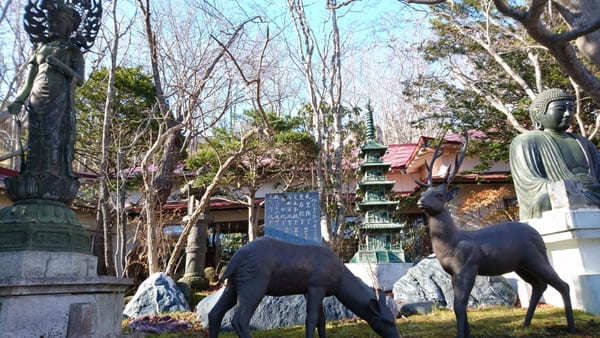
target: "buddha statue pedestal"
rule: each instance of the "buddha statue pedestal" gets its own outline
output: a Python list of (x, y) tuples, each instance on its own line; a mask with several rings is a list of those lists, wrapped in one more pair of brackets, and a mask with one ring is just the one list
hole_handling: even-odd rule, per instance
[[(528, 220), (527, 223), (536, 229), (542, 236), (546, 245), (549, 259), (551, 264), (562, 279), (569, 284), (572, 304), (574, 309), (580, 309), (593, 314), (600, 314), (600, 208), (587, 206), (581, 195), (581, 187), (575, 183), (566, 181), (554, 183), (550, 190), (550, 198), (553, 209), (542, 213), (542, 217)], [(544, 294), (543, 299), (546, 303), (562, 307), (563, 303), (560, 294), (550, 285)], [(527, 307), (529, 298), (523, 291), (530, 291), (523, 288), (525, 282), (520, 282), (519, 287), (519, 294), (522, 306)]]

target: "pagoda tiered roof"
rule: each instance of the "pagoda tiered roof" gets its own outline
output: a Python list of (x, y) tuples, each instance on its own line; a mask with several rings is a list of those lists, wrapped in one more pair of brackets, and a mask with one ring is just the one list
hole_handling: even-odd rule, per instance
[(392, 165), (392, 163), (382, 162), (364, 162), (359, 165), (359, 169), (362, 173), (363, 172), (368, 169), (375, 168), (383, 168), (387, 172)]
[(360, 186), (367, 186), (365, 185), (372, 186), (390, 186), (390, 189), (396, 183), (395, 181), (383, 180), (369, 180), (365, 181), (361, 181), (357, 184)]

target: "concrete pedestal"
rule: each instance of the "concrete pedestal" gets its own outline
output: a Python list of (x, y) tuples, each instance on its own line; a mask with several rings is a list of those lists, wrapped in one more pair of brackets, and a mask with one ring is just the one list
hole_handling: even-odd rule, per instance
[(351, 272), (362, 280), (366, 284), (370, 287), (385, 291), (392, 291), (394, 283), (400, 279), (413, 265), (412, 263), (388, 263), (384, 264), (362, 263), (349, 263), (345, 265)]
[(0, 253), (0, 337), (14, 338), (63, 337), (120, 337), (124, 295), (126, 288), (132, 284), (131, 280), (105, 276), (96, 276), (96, 264), (97, 260), (95, 256), (73, 252), (15, 251)]
[[(592, 208), (574, 209), (563, 208), (544, 212), (541, 218), (527, 220), (542, 236), (546, 245), (549, 259), (552, 265), (561, 278), (569, 284), (572, 304), (574, 309), (580, 309), (593, 314), (600, 314), (600, 209)], [(549, 286), (542, 299), (547, 303), (562, 307), (563, 303), (559, 293)], [(521, 281), (519, 285), (519, 292), (522, 306), (528, 306), (529, 296), (523, 299), (528, 289), (524, 287), (525, 282)]]

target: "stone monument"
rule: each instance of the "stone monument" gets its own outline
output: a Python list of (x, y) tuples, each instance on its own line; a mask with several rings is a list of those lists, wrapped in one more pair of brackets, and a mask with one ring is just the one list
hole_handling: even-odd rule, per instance
[(25, 8), (24, 23), (35, 50), (29, 61), (24, 84), (8, 108), (8, 114), (18, 114), (24, 104), (28, 113), (28, 148), (18, 176), (6, 179), (7, 192), (15, 204), (0, 210), (0, 337), (119, 336), (124, 291), (132, 281), (113, 277), (97, 277), (96, 272), (97, 257), (91, 255), (90, 239), (74, 212), (67, 205), (75, 198), (79, 185), (76, 175), (72, 171), (75, 137), (74, 87), (83, 81), (84, 71), (83, 53), (91, 47), (98, 32), (102, 8), (99, 0), (88, 1), (64, 0), (29, 0)]
[(265, 235), (298, 244), (311, 244), (322, 245), (322, 240), (320, 226), (320, 213), (319, 196), (318, 192), (288, 192), (286, 193), (276, 193), (266, 194), (265, 201), (265, 223), (264, 227)]
[[(550, 261), (560, 277), (569, 284), (573, 307), (597, 314), (600, 312), (600, 154), (594, 144), (582, 136), (567, 132), (572, 120), (573, 108), (573, 96), (560, 89), (549, 89), (539, 94), (530, 106), (530, 114), (535, 130), (524, 133), (516, 137), (510, 145), (510, 165), (519, 204), (521, 221), (525, 221), (535, 228), (542, 236), (546, 245)], [(558, 306), (563, 305), (560, 295), (553, 289), (549, 289), (544, 295), (545, 301)], [(527, 306), (528, 297), (520, 282), (519, 290), (522, 306)]]
[(364, 213), (364, 221), (360, 226), (359, 230), (361, 237), (365, 239), (359, 243), (359, 249), (347, 266), (355, 274), (359, 276), (369, 285), (387, 291), (391, 290), (394, 284), (408, 269), (412, 264), (405, 263), (404, 252), (402, 248), (402, 225), (393, 221), (393, 215), (399, 203), (388, 199), (395, 182), (386, 180), (386, 174), (391, 167), (391, 163), (384, 163), (382, 159), (387, 150), (386, 146), (378, 143), (375, 139), (375, 130), (373, 120), (372, 110), (370, 108), (367, 112), (367, 141), (361, 148), (360, 156), (364, 158), (359, 169), (363, 176), (357, 187), (364, 196), (363, 200), (357, 203), (357, 211)]

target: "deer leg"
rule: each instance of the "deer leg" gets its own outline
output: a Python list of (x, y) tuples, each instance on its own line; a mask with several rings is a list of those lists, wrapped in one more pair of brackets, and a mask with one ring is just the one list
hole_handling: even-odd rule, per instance
[(523, 326), (528, 327), (529, 326), (534, 313), (538, 303), (540, 299), (547, 287), (547, 284), (540, 279), (524, 268), (519, 268), (514, 271), (523, 279), (532, 286), (532, 293), (530, 298), (527, 312), (525, 318)]
[(569, 285), (560, 278), (550, 264), (546, 262), (538, 262), (540, 263), (530, 268), (542, 280), (546, 283), (551, 285), (554, 288), (561, 294), (565, 308), (565, 312), (567, 320), (568, 328), (570, 333), (575, 333), (575, 327), (570, 296), (570, 290)]
[[(305, 296), (306, 300), (306, 308), (307, 312), (305, 324), (306, 338), (314, 338), (314, 332), (316, 328), (322, 314), (323, 307), (322, 306), (322, 302), (325, 295), (325, 290), (322, 288), (309, 287)], [(319, 337), (323, 338), (321, 335), (321, 331), (319, 329)]]
[(454, 295), (454, 310), (457, 322), (457, 337), (461, 338), (471, 337), (469, 324), (466, 311), (469, 297), (476, 277), (476, 269), (463, 271), (453, 276), (452, 280)]
[(319, 319), (317, 325), (317, 329), (319, 337), (320, 338), (326, 338), (326, 334), (325, 329), (326, 319), (324, 310), (322, 302), (321, 302)]
[(232, 320), (232, 325), (239, 338), (251, 338), (249, 323), (255, 311), (266, 292), (266, 285), (262, 285), (263, 283), (257, 279), (254, 280), (247, 282), (241, 287), (237, 287), (237, 307)]
[(232, 286), (228, 285), (224, 290), (222, 295), (217, 302), (210, 311), (208, 316), (209, 320), (209, 338), (217, 338), (221, 327), (222, 320), (227, 311), (235, 305), (237, 296), (235, 290)]

